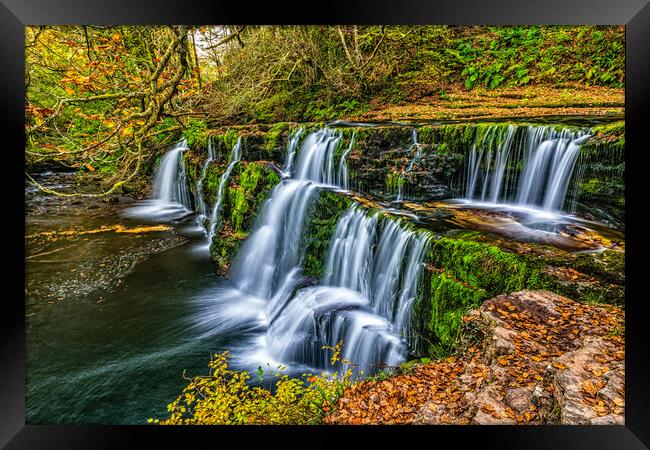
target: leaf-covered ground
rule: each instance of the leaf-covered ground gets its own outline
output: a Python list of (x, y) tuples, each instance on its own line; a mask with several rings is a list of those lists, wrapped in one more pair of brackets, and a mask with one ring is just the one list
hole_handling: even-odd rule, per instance
[(353, 121), (445, 120), (487, 118), (527, 118), (548, 116), (575, 115), (595, 116), (610, 115), (622, 116), (624, 112), (624, 89), (599, 86), (570, 86), (561, 88), (545, 86), (507, 87), (491, 90), (479, 87), (469, 91), (459, 85), (454, 85), (443, 95), (425, 96), (413, 101), (394, 104), (383, 104), (377, 100), (368, 112), (346, 118)]
[(326, 423), (335, 424), (540, 424), (552, 423), (573, 424), (624, 424), (624, 312), (616, 307), (581, 304), (546, 291), (521, 291), (487, 300), (479, 309), (470, 312), (464, 319), (466, 340), (461, 351), (455, 356), (428, 364), (420, 365), (386, 380), (364, 381), (356, 384), (344, 393)]

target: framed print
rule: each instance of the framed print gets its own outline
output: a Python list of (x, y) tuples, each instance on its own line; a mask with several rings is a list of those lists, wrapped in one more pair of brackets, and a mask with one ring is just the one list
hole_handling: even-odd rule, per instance
[(248, 441), (250, 429), (267, 442), (285, 430), (308, 445), (318, 432), (347, 440), (350, 432), (396, 441), (445, 437), (500, 448), (648, 448), (648, 361), (643, 312), (643, 196), (644, 114), (648, 108), (650, 6), (645, 1), (520, 3), (499, 1), (438, 5), (424, 2), (324, 5), (316, 18), (301, 7), (239, 8), (233, 4), (200, 2), (48, 2), (3, 0), (0, 10), (4, 70), (0, 72), (7, 155), (8, 219), (25, 239), (9, 238), (10, 260), (25, 260), (8, 280), (3, 329), (2, 444), (10, 448), (112, 448), (136, 437), (175, 446), (200, 433)]

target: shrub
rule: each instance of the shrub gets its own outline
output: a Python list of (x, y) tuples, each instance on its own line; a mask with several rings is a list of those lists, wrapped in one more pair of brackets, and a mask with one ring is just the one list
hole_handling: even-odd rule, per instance
[[(229, 352), (225, 352), (214, 355), (209, 364), (209, 375), (194, 377), (176, 400), (168, 405), (169, 417), (163, 420), (149, 419), (149, 423), (165, 425), (193, 425), (294, 424), (318, 424), (331, 411), (346, 387), (351, 386), (352, 369), (346, 370), (342, 375), (322, 373), (320, 375), (304, 374), (296, 378), (291, 378), (282, 372), (282, 366), (275, 373), (265, 373), (260, 366), (257, 372), (259, 384), (254, 386), (250, 385), (251, 374), (246, 371), (236, 371), (228, 368)], [(322, 347), (333, 351), (330, 360), (332, 364), (350, 365), (350, 361), (341, 358), (342, 341), (332, 347)], [(273, 389), (262, 387), (265, 376), (278, 378)]]

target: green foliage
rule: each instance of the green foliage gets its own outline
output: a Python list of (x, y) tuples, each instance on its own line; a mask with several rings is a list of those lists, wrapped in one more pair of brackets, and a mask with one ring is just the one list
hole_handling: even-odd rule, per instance
[(462, 69), (461, 74), (466, 88), (470, 89), (478, 85), (491, 89), (504, 85), (518, 86), (533, 83), (558, 84), (571, 81), (622, 87), (624, 80), (624, 36), (620, 28), (606, 27), (562, 27), (516, 26), (512, 27), (488, 27), (487, 32), (474, 35), (467, 39), (460, 40), (453, 53)]
[[(227, 362), (229, 353), (214, 354), (209, 364), (209, 375), (192, 378), (179, 397), (168, 406), (169, 417), (163, 420), (149, 419), (149, 423), (165, 425), (191, 424), (198, 425), (241, 425), (260, 424), (269, 425), (290, 424), (294, 425), (307, 424), (319, 424), (332, 409), (345, 389), (352, 385), (350, 368), (341, 374), (304, 374), (298, 378), (292, 378), (282, 373), (282, 369), (265, 371), (260, 366), (256, 373), (259, 385), (253, 387), (249, 382), (252, 376), (248, 372), (229, 369)], [(323, 348), (332, 350), (330, 361), (333, 366), (350, 364), (350, 362), (341, 358), (342, 341), (335, 346)], [(267, 378), (271, 384), (275, 378), (274, 386), (264, 387), (264, 383)]]
[(364, 112), (368, 109), (368, 106), (361, 103), (357, 99), (340, 100), (331, 104), (327, 103), (315, 102), (309, 103), (302, 117), (306, 120), (316, 121), (325, 120), (331, 120), (348, 115)]
[(179, 131), (187, 125), (193, 130), (195, 125), (186, 120), (189, 97), (196, 97), (199, 83), (187, 63), (187, 35), (190, 29), (186, 26), (30, 26), (25, 29), (26, 156), (28, 164), (37, 164), (42, 161), (59, 162), (63, 165), (102, 174), (104, 183), (103, 195), (107, 195), (140, 176), (147, 175), (147, 165), (154, 161), (155, 154), (178, 137)]
[(416, 100), (424, 96), (433, 96), (445, 101), (451, 101), (450, 86), (455, 84), (464, 85), (468, 90), (480, 85), (489, 89), (530, 84), (560, 85), (570, 82), (620, 87), (624, 85), (624, 28), (612, 26), (500, 26), (496, 27), (432, 26), (308, 26), (304, 27), (250, 27), (243, 38), (248, 44), (244, 47), (234, 45), (227, 47), (220, 64), (226, 68), (215, 81), (211, 95), (214, 111), (226, 119), (235, 117), (239, 120), (267, 123), (290, 120), (331, 120), (360, 113), (377, 103), (397, 104)]
[(197, 147), (201, 148), (205, 148), (207, 145), (207, 125), (205, 121), (196, 119), (190, 119), (188, 124), (182, 132), (183, 136), (187, 141), (187, 145), (191, 148)]

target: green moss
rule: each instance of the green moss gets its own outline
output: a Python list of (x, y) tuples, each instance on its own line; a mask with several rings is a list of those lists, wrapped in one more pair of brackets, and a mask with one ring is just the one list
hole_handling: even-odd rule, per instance
[(434, 352), (439, 353), (439, 349), (450, 350), (456, 342), (460, 334), (462, 322), (462, 318), (470, 308), (476, 307), (489, 296), (484, 289), (477, 289), (462, 283), (442, 272), (433, 274), (431, 278), (430, 292), (431, 312), (428, 325), (429, 329), (438, 339), (433, 343), (440, 348)]
[(224, 133), (218, 134), (213, 135), (213, 140), (215, 151), (215, 155), (229, 155), (232, 149), (235, 145), (239, 139), (239, 135), (236, 130), (230, 129)]
[(498, 247), (465, 240), (442, 237), (433, 243), (431, 253), (431, 263), (436, 267), (442, 268), (454, 277), (474, 287), (483, 289), (490, 295), (513, 292), (528, 287), (542, 287), (542, 282), (539, 270), (532, 262), (522, 256), (502, 251)]
[(227, 203), (224, 207), (224, 213), (230, 213), (227, 218), (230, 222), (230, 228), (237, 233), (245, 232), (252, 227), (254, 218), (251, 213), (257, 211), (268, 196), (270, 191), (280, 180), (276, 173), (261, 164), (254, 162), (243, 163), (244, 168), (234, 177), (227, 190)]
[(183, 137), (187, 140), (187, 144), (190, 148), (203, 147), (207, 147), (207, 137), (208, 139), (207, 125), (205, 121), (196, 119), (191, 119), (188, 125), (183, 131)]
[[(267, 164), (259, 162), (240, 162), (234, 168), (223, 198), (221, 214), (221, 219), (211, 246), (211, 255), (216, 264), (218, 273), (225, 274), (240, 245), (253, 227), (256, 218), (263, 204), (270, 194), (271, 190), (280, 182), (280, 178)], [(215, 182), (219, 185), (216, 177), (211, 177), (207, 183), (212, 195), (216, 196)]]
[(352, 201), (346, 197), (340, 195), (329, 191), (321, 191), (317, 200), (312, 203), (307, 213), (307, 221), (304, 234), (305, 238), (304, 246), (305, 246), (304, 274), (308, 276), (320, 279), (324, 271), (324, 266), (330, 240), (340, 216), (349, 209)]
[(281, 138), (290, 128), (291, 124), (288, 122), (281, 122), (273, 125), (266, 133), (264, 139), (264, 148), (270, 153), (277, 147), (281, 146)]
[(599, 125), (592, 127), (592, 131), (599, 135), (604, 137), (615, 138), (622, 137), (625, 132), (625, 121), (617, 121), (612, 123)]
[(462, 318), (469, 309), (479, 306), (482, 301), (493, 296), (512, 292), (523, 289), (539, 289), (554, 286), (550, 277), (542, 273), (540, 264), (524, 256), (504, 251), (493, 245), (470, 241), (477, 236), (477, 232), (460, 232), (454, 237), (440, 237), (432, 243), (427, 263), (428, 270), (424, 273), (414, 308), (412, 327), (416, 330), (416, 341), (414, 345), (419, 354), (438, 357), (447, 354), (453, 350), (458, 343), (462, 326)]
[(401, 173), (395, 172), (389, 172), (386, 177), (386, 187), (389, 192), (394, 192), (398, 191), (398, 189), (404, 185), (405, 180)]
[(577, 212), (601, 221), (607, 222), (618, 228), (624, 229), (625, 211), (625, 142), (624, 135), (616, 134), (624, 131), (624, 125), (615, 123), (606, 126), (594, 127), (595, 136), (581, 146), (579, 159), (576, 168), (579, 175), (575, 191), (571, 188), (567, 194), (576, 205)]

